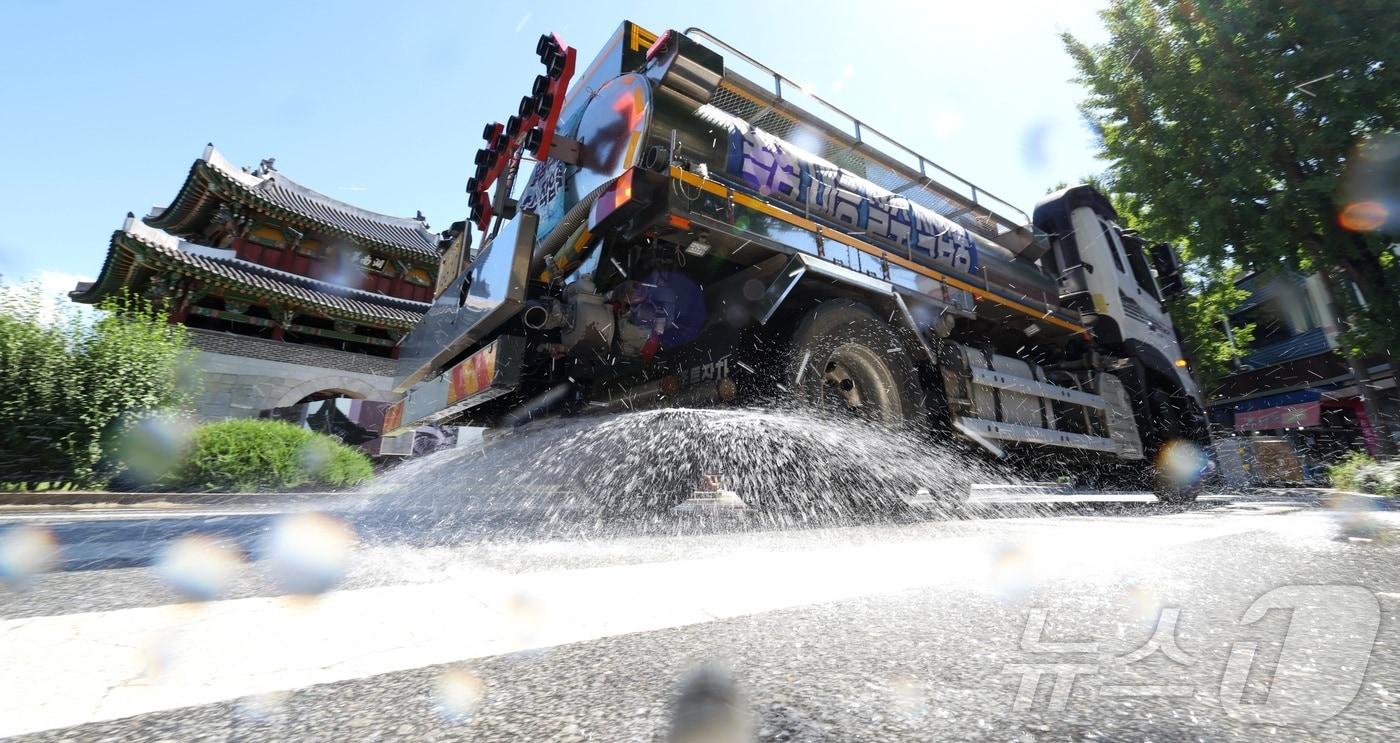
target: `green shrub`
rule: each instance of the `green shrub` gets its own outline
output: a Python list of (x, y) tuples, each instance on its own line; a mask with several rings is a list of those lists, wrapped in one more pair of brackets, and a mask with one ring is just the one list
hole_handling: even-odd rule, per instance
[(303, 486), (340, 487), (355, 485), (369, 478), (373, 472), (367, 456), (333, 438), (282, 421), (237, 419), (201, 425), (195, 430), (192, 442), (182, 460), (162, 482), (163, 486), (177, 489), (250, 491), (295, 488)]
[(1374, 463), (1373, 459), (1361, 452), (1354, 452), (1341, 461), (1328, 469), (1329, 476), (1333, 488), (1344, 490), (1356, 490), (1357, 485), (1356, 479), (1361, 469), (1370, 464)]
[(1360, 452), (1352, 454), (1344, 460), (1328, 469), (1333, 488), (1394, 497), (1400, 496), (1400, 459), (1379, 462)]
[(118, 449), (129, 429), (145, 416), (188, 408), (198, 387), (190, 369), (184, 327), (168, 323), (163, 310), (142, 297), (122, 294), (105, 300), (96, 312), (56, 297), (46, 297), (36, 285), (0, 286), (0, 423), (0, 483), (23, 488), (99, 485), (124, 467)]
[(1363, 466), (1358, 472), (1355, 478), (1356, 489), (1366, 493), (1394, 497), (1400, 496), (1400, 460), (1393, 460), (1386, 462), (1376, 462)]

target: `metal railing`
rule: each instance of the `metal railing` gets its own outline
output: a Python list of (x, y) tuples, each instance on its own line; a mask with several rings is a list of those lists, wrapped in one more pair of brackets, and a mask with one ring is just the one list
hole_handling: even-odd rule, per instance
[[(796, 125), (820, 127), (829, 135), (845, 140), (842, 153), (854, 153), (888, 171), (887, 178), (865, 176), (868, 180), (930, 208), (1016, 251), (1034, 238), (1029, 215), (1021, 209), (939, 165), (814, 93), (809, 89), (698, 27), (692, 27), (685, 30), (687, 36), (702, 39), (772, 79), (771, 90), (732, 71), (726, 63), (725, 82), (740, 97), (754, 98), (760, 92), (772, 98), (761, 103), (753, 101), (753, 111), (743, 118), (756, 125), (760, 119), (777, 115), (793, 120)], [(798, 104), (796, 99), (785, 95), (785, 90), (796, 90), (825, 110), (827, 116)]]

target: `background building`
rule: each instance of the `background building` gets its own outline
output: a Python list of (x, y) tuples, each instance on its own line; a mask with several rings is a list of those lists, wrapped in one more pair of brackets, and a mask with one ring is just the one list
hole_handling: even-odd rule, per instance
[(470, 234), (465, 221), (455, 222), (440, 235), (439, 246), (441, 253), (441, 258), (434, 295), (441, 294), (476, 256), (473, 247), (469, 242)]
[[(81, 284), (69, 295), (77, 302), (95, 303), (123, 288), (164, 302), (174, 321), (187, 326), (205, 380), (197, 413), (210, 419), (258, 415), (270, 410), (336, 397), (380, 402), (389, 399), (399, 340), (422, 317), (433, 297), (440, 258), (439, 242), (452, 240), (431, 233), (421, 214), (412, 218), (393, 217), (364, 210), (309, 189), (278, 172), (269, 158), (254, 170), (234, 167), (210, 145), (193, 165), (170, 205), (139, 219), (130, 214), (114, 235), (98, 280)], [(372, 418), (375, 406), (355, 406)]]
[(1237, 285), (1250, 291), (1249, 297), (1225, 320), (1227, 330), (1250, 323), (1255, 324), (1254, 339), (1235, 372), (1218, 382), (1208, 395), (1209, 412), (1216, 440), (1244, 437), (1273, 444), (1271, 457), (1278, 459), (1289, 452), (1297, 463), (1276, 463), (1293, 476), (1262, 478), (1316, 480), (1323, 467), (1351, 451), (1377, 452), (1377, 425), (1368, 418), (1361, 401), (1362, 384), (1373, 394), (1393, 433), (1398, 418), (1394, 363), (1387, 356), (1363, 359), (1364, 377), (1358, 381), (1347, 358), (1338, 349), (1339, 325), (1331, 296), (1322, 277), (1280, 273), (1252, 273), (1239, 278)]

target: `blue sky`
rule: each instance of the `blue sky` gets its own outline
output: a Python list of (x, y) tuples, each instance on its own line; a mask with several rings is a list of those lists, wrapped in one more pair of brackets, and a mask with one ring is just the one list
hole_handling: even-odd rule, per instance
[(314, 189), (370, 209), (404, 216), (421, 209), (436, 229), (466, 215), (464, 187), (483, 124), (509, 115), (538, 70), (532, 47), (540, 32), (555, 31), (589, 60), (624, 18), (656, 30), (701, 26), (973, 182), (1028, 210), (1051, 185), (1102, 169), (1075, 105), (1083, 94), (1057, 38), (1062, 29), (1094, 41), (1103, 37), (1095, 1), (863, 2), (534, 2), (127, 2), (11, 0), (0, 5), (0, 80), (0, 275), (6, 283), (36, 278), (55, 291), (99, 272), (110, 235), (125, 215), (168, 203), (207, 141), (236, 163), (254, 165), (263, 157), (276, 156), (279, 170)]

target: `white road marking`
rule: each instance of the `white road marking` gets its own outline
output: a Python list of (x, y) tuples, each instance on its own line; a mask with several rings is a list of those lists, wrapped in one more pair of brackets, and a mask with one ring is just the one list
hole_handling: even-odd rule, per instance
[[(0, 736), (21, 734), (458, 661), (931, 586), (945, 586), (997, 595), (1009, 577), (998, 575), (997, 557), (1005, 554), (1009, 535), (991, 535), (798, 551), (741, 551), (719, 558), (513, 574), (491, 573), (427, 585), (397, 585), (330, 593), (317, 600), (255, 598), (0, 621)], [(1111, 583), (1160, 548), (1257, 529), (1260, 521), (1246, 517), (1207, 524), (1167, 519), (1066, 523), (1014, 544), (1020, 558), (1013, 582), (1058, 578)]]

